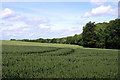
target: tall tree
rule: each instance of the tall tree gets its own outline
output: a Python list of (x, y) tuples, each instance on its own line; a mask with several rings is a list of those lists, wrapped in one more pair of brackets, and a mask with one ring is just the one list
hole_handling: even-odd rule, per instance
[(97, 48), (105, 48), (105, 37), (106, 33), (105, 35), (105, 30), (108, 24), (109, 23), (104, 23), (106, 22), (102, 23), (98, 23), (97, 22), (95, 31), (96, 37), (95, 35), (96, 38), (95, 39), (97, 40), (95, 45), (96, 45)]
[(120, 19), (118, 19), (110, 21), (106, 29), (106, 33), (105, 44), (106, 48), (113, 48), (120, 49)]
[(86, 25), (83, 29), (83, 34), (82, 32), (83, 36), (83, 46), (86, 47), (95, 47), (96, 40), (95, 37), (96, 36), (95, 31), (95, 26), (96, 28), (95, 22), (91, 22), (90, 20), (90, 22), (86, 24)]

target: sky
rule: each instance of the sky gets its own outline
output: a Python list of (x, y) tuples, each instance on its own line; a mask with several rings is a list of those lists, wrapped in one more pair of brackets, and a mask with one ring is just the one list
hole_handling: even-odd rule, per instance
[(92, 1), (86, 2), (1, 2), (2, 6), (0, 10), (0, 31), (1, 37), (0, 35), (0, 40), (19, 39), (27, 39), (50, 38), (59, 38), (69, 36), (73, 36), (73, 35), (82, 33), (83, 29), (83, 25), (84, 26), (90, 21), (98, 23), (101, 22), (108, 22), (108, 21), (116, 19), (118, 16), (118, 3), (116, 2), (93, 2), (93, 0)]

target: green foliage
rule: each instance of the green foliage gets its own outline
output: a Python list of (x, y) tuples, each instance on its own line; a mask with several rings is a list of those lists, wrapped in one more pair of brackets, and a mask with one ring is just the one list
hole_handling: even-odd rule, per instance
[(116, 49), (120, 49), (120, 42), (119, 44), (120, 38), (120, 34), (119, 36), (120, 32), (120, 19), (115, 19), (117, 20), (113, 20), (108, 23), (99, 23), (95, 24), (93, 21), (93, 23), (91, 22), (87, 23), (85, 27), (83, 29), (83, 38), (82, 36), (83, 40), (83, 46), (86, 47), (102, 48), (109, 48)]
[(111, 48), (120, 49), (120, 19), (118, 19), (110, 21), (106, 29), (106, 36), (105, 40), (106, 48)]
[(85, 47), (89, 47), (87, 46), (92, 47), (96, 47), (95, 44), (96, 42), (95, 35), (96, 37), (95, 30), (96, 25), (94, 23), (96, 22), (91, 23), (93, 22), (88, 22), (90, 23), (87, 23), (85, 27), (83, 29), (83, 43), (84, 41), (83, 46)]
[(71, 36), (60, 38), (46, 39), (41, 38), (34, 40), (27, 40), (29, 39), (25, 40), (27, 39), (19, 40), (20, 41), (33, 42), (47, 43), (54, 43), (67, 44), (72, 44), (81, 45), (82, 46), (83, 45), (82, 34), (77, 35), (76, 33), (74, 36)]
[(95, 35), (96, 39), (95, 37), (96, 41), (96, 44), (95, 44), (97, 48), (105, 48), (105, 34), (106, 36), (105, 30), (108, 24), (109, 23), (98, 23), (97, 22), (95, 31), (96, 37)]
[(100, 49), (82, 48), (80, 46), (74, 45), (61, 44), (41, 43), (28, 42), (12, 41), (3, 41), (2, 46), (3, 47), (2, 58), (3, 63), (2, 64), (2, 74), (3, 78), (117, 78), (118, 68), (118, 50)]
[(15, 41), (17, 39), (10, 39), (11, 41)]

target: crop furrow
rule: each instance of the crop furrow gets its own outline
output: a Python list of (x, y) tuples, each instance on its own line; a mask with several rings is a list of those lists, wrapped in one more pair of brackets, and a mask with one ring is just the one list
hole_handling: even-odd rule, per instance
[(74, 49), (71, 49), (70, 51), (59, 54), (50, 55), (53, 56), (64, 56), (74, 53)]
[(53, 52), (58, 50), (62, 48), (58, 48), (56, 49), (50, 50), (37, 52), (25, 52), (25, 54), (29, 54), (36, 53), (44, 53)]

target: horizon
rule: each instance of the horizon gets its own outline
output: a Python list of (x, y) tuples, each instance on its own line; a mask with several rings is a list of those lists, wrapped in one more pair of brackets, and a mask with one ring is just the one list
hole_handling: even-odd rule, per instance
[(13, 2), (7, 3), (9, 2), (3, 2), (2, 4), (2, 8), (0, 11), (1, 15), (0, 16), (0, 22), (1, 20), (0, 26), (1, 30), (0, 33), (2, 33), (1, 37), (0, 35), (0, 40), (20, 39), (33, 39), (42, 38), (47, 39), (47, 38), (51, 39), (54, 38), (58, 38), (70, 36), (74, 36), (73, 35), (82, 33), (82, 29), (84, 25), (90, 21), (97, 23), (107, 22), (114, 19), (118, 18), (118, 9), (117, 3), (111, 2), (98, 3), (88, 2), (31, 2)]

